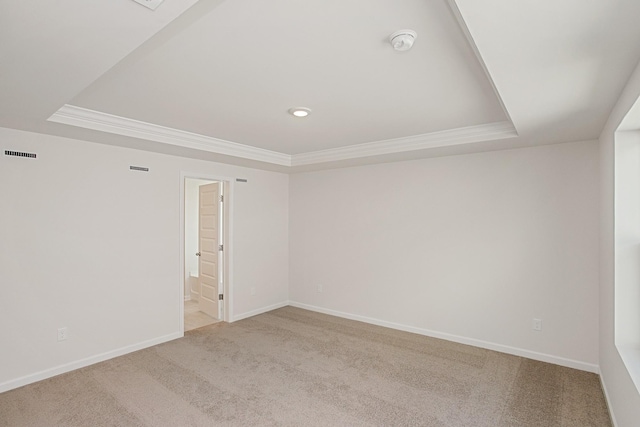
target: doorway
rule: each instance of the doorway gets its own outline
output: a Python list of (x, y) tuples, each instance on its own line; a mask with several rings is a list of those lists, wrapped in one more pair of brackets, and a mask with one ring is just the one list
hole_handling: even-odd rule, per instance
[(181, 275), (180, 298), (181, 328), (183, 332), (213, 324), (220, 321), (229, 321), (230, 280), (229, 267), (230, 263), (231, 195), (231, 180), (217, 177), (181, 174), (181, 235), (183, 244), (181, 249)]

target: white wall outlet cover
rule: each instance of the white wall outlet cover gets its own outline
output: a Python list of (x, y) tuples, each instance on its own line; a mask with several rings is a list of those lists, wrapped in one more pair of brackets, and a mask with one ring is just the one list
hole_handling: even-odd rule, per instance
[(165, 0), (134, 0), (135, 2), (140, 4), (150, 9), (154, 10)]
[(532, 329), (536, 331), (541, 331), (542, 329), (542, 320), (540, 319), (533, 319), (533, 322)]

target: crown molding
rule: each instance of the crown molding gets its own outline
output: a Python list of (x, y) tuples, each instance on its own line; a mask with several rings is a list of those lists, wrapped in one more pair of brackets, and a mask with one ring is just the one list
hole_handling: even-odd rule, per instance
[(153, 124), (97, 111), (81, 107), (65, 104), (47, 120), (50, 121), (95, 130), (169, 144), (252, 160), (265, 162), (283, 166), (291, 166), (291, 156), (286, 154), (263, 149), (189, 132)]
[(507, 121), (479, 125), (442, 131), (425, 134), (353, 145), (313, 152), (299, 154), (292, 156), (292, 166), (300, 166), (342, 160), (404, 152), (471, 143), (515, 137), (518, 135), (513, 125)]
[(175, 129), (66, 104), (50, 117), (49, 121), (100, 131), (169, 144), (288, 167), (299, 166), (404, 152), (508, 138), (517, 136), (517, 132), (511, 122), (506, 121), (448, 130), (413, 136), (359, 144), (300, 154), (290, 155)]

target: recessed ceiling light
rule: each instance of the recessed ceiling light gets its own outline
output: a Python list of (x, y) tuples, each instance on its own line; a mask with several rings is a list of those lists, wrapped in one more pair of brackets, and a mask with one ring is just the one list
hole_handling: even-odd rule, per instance
[(293, 107), (288, 110), (290, 114), (291, 114), (296, 117), (303, 118), (301, 117), (306, 117), (311, 113), (311, 109), (303, 107)]

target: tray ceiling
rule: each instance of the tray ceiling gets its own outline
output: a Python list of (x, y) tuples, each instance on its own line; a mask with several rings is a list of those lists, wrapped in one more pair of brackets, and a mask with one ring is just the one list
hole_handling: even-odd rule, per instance
[[(597, 138), (613, 104), (640, 57), (640, 30), (633, 17), (640, 15), (640, 3), (622, 0), (586, 3), (576, 0), (552, 2), (493, 0), (355, 0), (351, 1), (165, 0), (154, 12), (127, 0), (99, 3), (90, 9), (82, 0), (70, 0), (58, 8), (37, 8), (38, 1), (3, 3), (0, 49), (6, 60), (0, 86), (0, 125), (112, 144), (226, 162), (250, 161), (249, 165), (291, 171), (518, 147)], [(389, 35), (399, 29), (413, 29), (419, 34), (411, 51), (397, 53), (388, 42)], [(300, 120), (287, 112), (298, 105), (313, 110), (310, 116)]]

